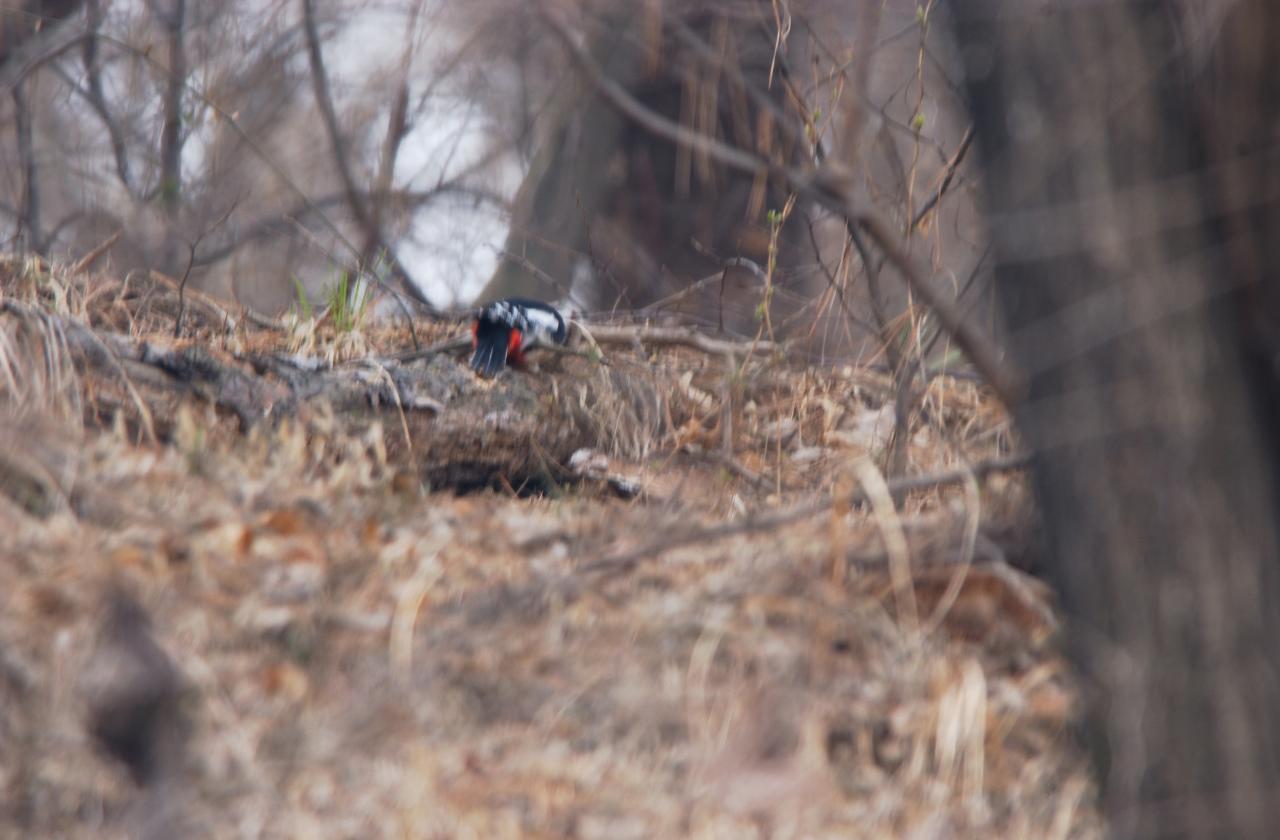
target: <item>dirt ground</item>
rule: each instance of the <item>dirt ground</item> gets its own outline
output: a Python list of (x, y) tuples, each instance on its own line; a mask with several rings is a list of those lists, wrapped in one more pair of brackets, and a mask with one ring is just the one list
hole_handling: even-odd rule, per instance
[[(184, 301), (184, 335), (173, 337), (178, 292), (162, 279), (124, 279), (11, 260), (0, 271), (0, 581), (0, 835), (18, 837), (954, 837), (1097, 837), (1102, 833), (1086, 763), (1074, 732), (1078, 688), (1060, 652), (1051, 594), (1034, 576), (1033, 514), (1006, 416), (991, 396), (965, 378), (935, 377), (906, 431), (906, 476), (953, 476), (892, 498), (882, 475), (894, 428), (893, 383), (874, 366), (807, 366), (774, 351), (713, 352), (645, 337), (564, 355), (544, 354), (535, 368), (480, 382), (447, 351), (406, 362), (391, 355), (412, 344), (406, 328), (300, 317), (265, 326), (195, 297)], [(123, 590), (149, 613), (152, 637), (181, 675), (172, 756), (140, 784), (92, 738), (89, 725), (109, 694), (140, 680), (111, 657), (109, 604)], [(423, 345), (460, 333), (459, 324), (420, 324), (414, 332)], [(337, 379), (364, 396), (341, 405)]]

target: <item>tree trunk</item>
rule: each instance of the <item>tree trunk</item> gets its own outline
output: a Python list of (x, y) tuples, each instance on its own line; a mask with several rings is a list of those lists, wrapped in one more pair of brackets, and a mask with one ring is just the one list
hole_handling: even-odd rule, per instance
[(19, 234), (17, 240), (23, 252), (42, 253), (42, 227), (40, 207), (39, 172), (33, 137), (33, 124), (34, 118), (26, 92), (26, 81), (18, 81), (11, 90), (14, 109), (14, 125), (19, 159), (22, 175), (22, 190), (19, 217)]
[(186, 84), (187, 68), (185, 45), (186, 0), (174, 0), (162, 18), (168, 38), (168, 63), (163, 104), (164, 114), (160, 148), (161, 160), (160, 203), (171, 215), (176, 213), (181, 197), (181, 161), (183, 141), (183, 96)]
[[(782, 210), (789, 196), (780, 181), (738, 173), (688, 148), (657, 137), (619, 112), (596, 88), (600, 81), (582, 73), (558, 89), (524, 181), (516, 197), (506, 254), (480, 298), (520, 295), (552, 300), (570, 298), (585, 309), (640, 309), (715, 274), (688, 298), (686, 312), (732, 331), (753, 334), (758, 326), (757, 308), (763, 297), (763, 270), (775, 256), (784, 285), (793, 283), (793, 267), (814, 259), (800, 207), (783, 227), (771, 256), (769, 213)], [(807, 153), (800, 122), (788, 100), (785, 65), (776, 55), (769, 3), (721, 4), (673, 3), (663, 4), (597, 3), (584, 26), (589, 54), (601, 77), (618, 84), (656, 115), (773, 160), (797, 166)]]
[[(1273, 836), (1280, 814), (1280, 575), (1277, 518), (1275, 331), (1269, 331), (1280, 263), (1276, 242), (1279, 159), (1245, 143), (1275, 136), (1276, 64), (1241, 48), (1237, 30), (1257, 45), (1274, 43), (1280, 11), (1264, 0), (1238, 5), (1204, 78), (1186, 48), (1184, 21), (1173, 4), (1154, 0), (1030, 5), (1021, 0), (956, 4), (955, 25), (986, 170), (987, 207), (999, 262), (996, 291), (1007, 318), (1012, 355), (1029, 376), (1029, 395), (1016, 414), (1038, 457), (1036, 483), (1045, 514), (1048, 566), (1069, 617), (1069, 639), (1076, 662), (1093, 688), (1088, 724), (1106, 806), (1117, 836)], [(1206, 95), (1215, 77), (1234, 92), (1232, 98)]]

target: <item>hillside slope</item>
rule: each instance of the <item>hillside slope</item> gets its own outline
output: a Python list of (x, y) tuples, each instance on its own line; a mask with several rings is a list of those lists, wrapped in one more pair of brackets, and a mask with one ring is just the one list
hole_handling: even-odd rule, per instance
[[(261, 325), (212, 301), (186, 299), (182, 338), (173, 338), (178, 292), (163, 280), (92, 276), (28, 261), (0, 265), (0, 524), (0, 575), (6, 583), (0, 633), (0, 834), (91, 838), (171, 831), (206, 837), (545, 837), (1100, 836), (1085, 759), (1071, 736), (1076, 687), (1057, 648), (1049, 593), (1028, 573), (1031, 511), (1005, 416), (990, 397), (963, 379), (936, 377), (908, 434), (909, 490), (892, 503), (878, 471), (893, 425), (892, 383), (869, 367), (805, 367), (766, 347), (722, 347), (634, 324), (597, 330), (611, 339), (481, 383), (447, 350), (397, 358), (413, 342), (407, 329), (310, 320)], [(173, 757), (141, 787), (95, 744), (86, 726), (113, 691), (141, 684), (112, 658), (111, 599), (134, 598), (151, 617), (150, 635), (181, 673)], [(416, 325), (419, 343), (446, 342), (459, 325)]]

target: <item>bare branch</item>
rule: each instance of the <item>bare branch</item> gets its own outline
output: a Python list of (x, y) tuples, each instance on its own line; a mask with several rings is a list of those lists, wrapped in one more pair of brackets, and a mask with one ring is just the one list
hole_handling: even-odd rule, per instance
[(783, 345), (764, 340), (739, 342), (716, 339), (696, 330), (664, 327), (592, 325), (591, 334), (597, 342), (631, 345), (642, 343), (669, 346), (684, 346), (710, 354), (728, 357), (745, 356), (757, 351), (768, 353), (781, 350)]
[[(267, 239), (296, 231), (297, 226), (315, 216), (328, 224), (324, 211), (344, 204), (347, 200), (344, 192), (303, 201), (286, 211), (271, 214), (244, 226), (242, 230), (201, 252), (196, 259), (197, 266), (207, 265), (227, 258), (245, 243)], [(470, 198), (477, 204), (488, 203), (498, 207), (506, 207), (506, 201), (502, 196), (481, 188), (452, 183), (446, 183), (421, 191), (390, 190), (364, 194), (370, 203), (399, 202), (412, 209), (420, 209), (433, 202), (451, 196)]]
[[(388, 120), (388, 125), (381, 152), (378, 171), (375, 181), (375, 189), (368, 195), (373, 196), (390, 194), (395, 164), (401, 144), (407, 131), (407, 115), (409, 92), (408, 80), (400, 80)], [(370, 230), (376, 232), (382, 230), (382, 215), (385, 202), (371, 198), (369, 203), (370, 211)], [(366, 245), (365, 260), (369, 259), (377, 245), (378, 238), (367, 238)]]
[(39, 16), (6, 7), (0, 8), (7, 16), (6, 25), (0, 29), (0, 88), (11, 88), (44, 64), (71, 49), (83, 39), (84, 33), (68, 26), (57, 25), (77, 12), (82, 0), (60, 0), (54, 3), (49, 3)]
[[(316, 21), (314, 0), (302, 0), (305, 33), (315, 96), (333, 153), (337, 170), (345, 192), (351, 213), (365, 236), (365, 247), (356, 253), (362, 264), (367, 263), (372, 255), (380, 251), (384, 253), (403, 291), (423, 305), (428, 303), (384, 238), (375, 218), (365, 203), (352, 171), (331, 95)], [(403, 303), (397, 295), (397, 302)]]
[(850, 230), (861, 228), (872, 238), (908, 284), (934, 312), (940, 323), (953, 337), (957, 345), (1007, 405), (1013, 405), (1021, 398), (1023, 386), (1021, 377), (1006, 365), (991, 340), (964, 319), (958, 305), (919, 273), (880, 219), (870, 211), (852, 205), (848, 170), (842, 166), (826, 167), (814, 173), (807, 173), (770, 161), (687, 128), (647, 108), (615, 81), (608, 78), (567, 28), (544, 8), (543, 19), (556, 35), (579, 67), (614, 106), (652, 133), (695, 150), (728, 166), (754, 174), (767, 173), (784, 179), (794, 191), (843, 218)]
[[(843, 499), (828, 498), (740, 522), (733, 522), (666, 535), (640, 548), (585, 563), (576, 570), (579, 574), (620, 574), (630, 571), (643, 560), (678, 548), (714, 542), (731, 537), (773, 531), (827, 512), (838, 502), (849, 505), (866, 502), (865, 492), (858, 490)], [(1006, 457), (985, 460), (968, 467), (932, 474), (895, 479), (888, 482), (889, 491), (895, 498), (914, 491), (961, 483), (990, 474), (1024, 469), (1032, 462), (1031, 454), (1019, 454)]]
[(98, 259), (115, 245), (123, 237), (123, 229), (117, 231), (72, 264), (70, 274), (75, 275), (82, 274)]
[(224, 224), (235, 211), (237, 204), (233, 203), (227, 209), (220, 218), (210, 226), (201, 231), (197, 237), (188, 243), (188, 252), (186, 266), (178, 283), (178, 310), (175, 318), (174, 337), (179, 339), (182, 334), (182, 326), (186, 308), (186, 301), (187, 285), (195, 260), (197, 249), (202, 239)]
[(700, 58), (719, 72), (725, 73), (735, 84), (739, 85), (746, 94), (757, 106), (771, 115), (775, 122), (789, 137), (793, 142), (805, 143), (804, 127), (765, 91), (751, 81), (742, 70), (739, 64), (717, 55), (710, 45), (681, 18), (676, 17), (673, 23), (677, 39), (687, 46)]
[(856, 42), (853, 46), (853, 62), (852, 73), (842, 88), (843, 109), (845, 113), (843, 129), (837, 141), (834, 157), (844, 165), (853, 166), (857, 161), (866, 124), (863, 103), (867, 101), (867, 87), (874, 44), (879, 31), (882, 5), (878, 0), (860, 0), (855, 11), (855, 22)]
[(74, 91), (83, 96), (102, 122), (108, 134), (119, 180), (131, 195), (134, 191), (123, 130), (109, 109), (103, 90), (98, 49), (99, 40), (98, 36), (102, 20), (101, 0), (87, 0), (87, 26), (82, 48), (82, 60), (86, 75), (86, 83), (83, 88), (64, 76)]
[(673, 121), (651, 110), (636, 99), (620, 84), (607, 76), (564, 24), (555, 18), (544, 6), (542, 18), (560, 41), (573, 60), (614, 107), (652, 133), (738, 169), (753, 174), (767, 174), (778, 167), (744, 150), (728, 145)]
[(177, 210), (181, 196), (181, 160), (184, 137), (182, 122), (182, 102), (187, 76), (187, 59), (185, 45), (186, 0), (172, 0), (172, 6), (167, 14), (155, 13), (166, 29), (168, 37), (168, 64), (163, 106), (163, 121), (160, 150), (161, 168), (159, 189), (160, 203), (172, 214)]
[[(400, 64), (395, 96), (389, 113), (387, 129), (381, 151), (378, 170), (375, 180), (374, 194), (388, 194), (391, 189), (395, 166), (402, 142), (408, 131), (409, 80), (417, 21), (422, 5), (422, 0), (418, 0), (413, 6), (405, 32), (405, 42)], [(370, 200), (371, 230), (378, 234), (382, 229), (382, 214), (385, 202), (381, 200)], [(366, 260), (370, 257), (378, 244), (372, 237), (366, 241)]]
[(908, 235), (918, 227), (925, 217), (939, 202), (951, 185), (958, 168), (965, 158), (971, 146), (974, 136), (974, 129), (971, 124), (966, 130), (957, 149), (948, 162), (939, 186), (935, 191), (917, 210), (908, 229)]
[(368, 209), (363, 200), (351, 169), (346, 147), (332, 99), (316, 20), (314, 0), (302, 0), (304, 26), (314, 93), (320, 113), (333, 154), (336, 168), (345, 191), (351, 213), (362, 229), (367, 233), (371, 224)]

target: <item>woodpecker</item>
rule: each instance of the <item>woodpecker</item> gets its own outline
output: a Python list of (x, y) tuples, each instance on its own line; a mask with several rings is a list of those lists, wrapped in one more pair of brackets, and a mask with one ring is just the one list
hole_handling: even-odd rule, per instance
[(567, 339), (567, 330), (564, 318), (555, 308), (543, 302), (519, 298), (507, 298), (490, 303), (477, 311), (472, 329), (474, 354), (470, 366), (482, 376), (490, 377), (495, 375), (508, 363), (517, 366), (524, 364), (524, 352), (537, 342), (559, 344), (564, 344)]

